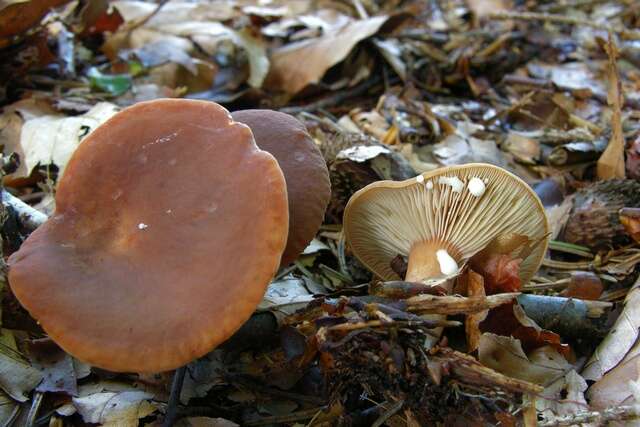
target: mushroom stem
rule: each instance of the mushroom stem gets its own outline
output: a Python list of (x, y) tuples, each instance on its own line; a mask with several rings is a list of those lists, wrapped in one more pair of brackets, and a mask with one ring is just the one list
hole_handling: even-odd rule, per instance
[[(453, 286), (453, 280), (447, 280), (452, 274), (454, 267), (457, 272), (458, 267), (457, 263), (453, 257), (449, 254), (456, 254), (448, 244), (438, 241), (423, 241), (415, 244), (411, 249), (409, 256), (406, 276), (405, 280), (409, 282), (421, 282), (433, 286), (437, 285), (445, 289), (448, 295), (451, 293)], [(438, 342), (443, 330), (442, 326), (431, 330), (434, 336), (428, 336), (425, 340), (425, 348), (431, 348)], [(441, 321), (446, 319), (446, 315), (436, 314), (421, 315), (424, 320)]]
[(451, 293), (453, 282), (445, 279), (452, 274), (453, 270), (457, 271), (458, 266), (455, 260), (456, 254), (448, 244), (438, 241), (423, 241), (415, 244), (412, 248), (409, 255), (407, 271), (405, 280), (409, 282), (421, 282), (431, 285), (438, 285), (446, 289), (447, 293)]

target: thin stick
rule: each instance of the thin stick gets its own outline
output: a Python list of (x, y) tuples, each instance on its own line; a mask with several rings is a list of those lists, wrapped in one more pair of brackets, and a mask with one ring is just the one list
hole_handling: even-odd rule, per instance
[(623, 27), (619, 27), (613, 28), (609, 25), (596, 23), (592, 21), (584, 19), (568, 16), (544, 13), (524, 12), (497, 12), (489, 15), (489, 19), (500, 20), (509, 20), (513, 19), (529, 21), (537, 21), (550, 22), (560, 24), (564, 24), (584, 26), (604, 31), (613, 31), (621, 37), (630, 40), (640, 40), (640, 31), (630, 29)]
[(4, 189), (2, 192), (2, 202), (4, 206), (12, 208), (17, 214), (22, 225), (29, 230), (34, 230), (44, 223), (48, 217), (43, 213), (37, 210), (11, 194)]
[(181, 392), (187, 367), (186, 366), (182, 366), (175, 371), (172, 383), (169, 401), (168, 402), (164, 421), (162, 425), (164, 427), (172, 427), (176, 421)]

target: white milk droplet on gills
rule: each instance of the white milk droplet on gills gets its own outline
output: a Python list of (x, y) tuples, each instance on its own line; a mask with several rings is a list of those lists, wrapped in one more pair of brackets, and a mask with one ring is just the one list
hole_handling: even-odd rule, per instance
[(482, 180), (476, 177), (473, 177), (469, 182), (467, 187), (469, 191), (473, 196), (477, 197), (481, 197), (484, 193), (486, 189), (485, 184)]
[(452, 186), (451, 187), (453, 192), (459, 193), (463, 190), (464, 186), (464, 184), (459, 178), (454, 176), (455, 177), (440, 177), (438, 181), (439, 184)]
[(445, 249), (441, 249), (436, 252), (436, 255), (442, 274), (449, 276), (458, 273), (459, 269), (457, 262), (451, 257)]
[(416, 181), (419, 183), (423, 183), (424, 181), (424, 177), (422, 175), (418, 175), (417, 177), (416, 175)]

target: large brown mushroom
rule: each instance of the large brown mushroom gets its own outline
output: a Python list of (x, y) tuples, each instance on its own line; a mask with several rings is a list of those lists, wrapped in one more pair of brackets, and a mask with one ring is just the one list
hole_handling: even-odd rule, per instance
[(257, 109), (232, 112), (233, 119), (249, 126), (259, 147), (273, 155), (277, 160), (284, 174), (287, 186), (289, 206), (289, 235), (287, 245), (280, 265), (285, 266), (295, 260), (316, 234), (323, 220), (325, 211), (331, 196), (331, 188), (328, 171), (324, 158), (303, 124), (291, 115), (271, 110), (261, 110)]
[[(468, 260), (486, 248), (523, 258), (519, 274), (523, 282), (528, 281), (537, 270), (546, 251), (549, 228), (543, 206), (531, 188), (520, 179), (503, 169), (487, 164), (469, 164), (439, 169), (402, 182), (382, 181), (371, 184), (357, 192), (349, 201), (344, 216), (344, 230), (346, 238), (356, 257), (381, 278), (388, 280), (397, 280), (401, 277), (391, 268), (391, 261), (399, 255), (408, 258), (406, 280), (443, 286), (450, 292), (452, 285), (451, 278), (455, 277)], [(523, 242), (519, 235), (529, 242), (524, 245), (513, 245), (513, 242)]]
[(156, 372), (174, 369), (206, 353), (231, 336), (253, 312), (278, 267), (287, 240), (288, 214), (285, 179), (274, 157), (256, 147), (249, 127), (233, 122), (228, 112), (216, 103), (188, 100), (155, 100), (128, 107), (93, 132), (76, 150), (58, 186), (56, 211), (46, 223), (35, 231), (10, 259), (9, 285), (20, 302), (62, 348), (85, 362), (111, 371)]

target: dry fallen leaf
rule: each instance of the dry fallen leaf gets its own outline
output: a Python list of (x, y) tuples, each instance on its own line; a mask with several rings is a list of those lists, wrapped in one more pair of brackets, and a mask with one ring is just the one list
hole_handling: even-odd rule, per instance
[(608, 70), (608, 81), (609, 85), (608, 90), (607, 101), (612, 109), (611, 127), (612, 133), (607, 148), (601, 156), (597, 163), (597, 172), (598, 178), (603, 179), (625, 178), (625, 163), (624, 158), (625, 142), (622, 124), (622, 117), (623, 95), (618, 73), (617, 60), (619, 53), (610, 33), (609, 38), (605, 48), (609, 57)]
[(597, 348), (581, 373), (585, 379), (595, 381), (599, 380), (608, 372), (617, 366), (627, 355), (636, 342), (640, 328), (640, 279), (638, 279), (625, 298), (624, 309), (607, 335)]
[(10, 396), (14, 399), (20, 402), (24, 402), (28, 400), (28, 395), (39, 384), (43, 377), (42, 373), (30, 364), (29, 361), (20, 354), (17, 349), (14, 337), (11, 331), (2, 328), (0, 338), (0, 387)]
[(387, 20), (387, 16), (378, 16), (372, 18), (356, 21), (352, 20), (340, 27), (332, 29), (321, 37), (294, 43), (286, 45), (274, 51), (271, 57), (271, 68), (264, 86), (270, 89), (283, 91), (293, 95), (311, 83), (318, 83), (327, 70), (343, 60), (351, 51), (357, 43), (375, 34)]
[(0, 142), (4, 147), (4, 154), (17, 153), (20, 158), (20, 164), (17, 170), (13, 173), (12, 177), (27, 177), (36, 166), (53, 164), (58, 167), (61, 176), (68, 161), (75, 150), (86, 136), (93, 130), (112, 116), (117, 112), (118, 107), (113, 104), (105, 102), (98, 103), (83, 115), (69, 117), (43, 109), (27, 111), (22, 108), (24, 104), (19, 102), (6, 109), (4, 114), (0, 119)]
[(478, 352), (479, 361), (484, 365), (508, 376), (546, 386), (564, 375), (571, 367), (564, 357), (550, 346), (541, 347), (533, 351), (528, 355), (524, 353), (520, 341), (511, 337), (501, 336), (485, 332), (481, 337)]
[(571, 414), (584, 411), (590, 409), (584, 397), (584, 393), (587, 389), (587, 383), (575, 370), (571, 370), (565, 375), (550, 385), (546, 387), (540, 398), (536, 399), (536, 407), (543, 417), (550, 420), (556, 416)]
[(158, 405), (151, 401), (154, 395), (143, 391), (133, 390), (128, 391), (114, 392), (100, 392), (77, 398), (73, 398), (73, 404), (78, 412), (86, 423), (96, 423), (106, 427), (133, 427), (138, 426), (140, 417), (141, 419), (153, 413), (158, 409)]
[(608, 372), (598, 381), (589, 388), (587, 395), (592, 406), (600, 409), (618, 405), (627, 405), (640, 402), (640, 353), (627, 360), (624, 360), (613, 369)]

